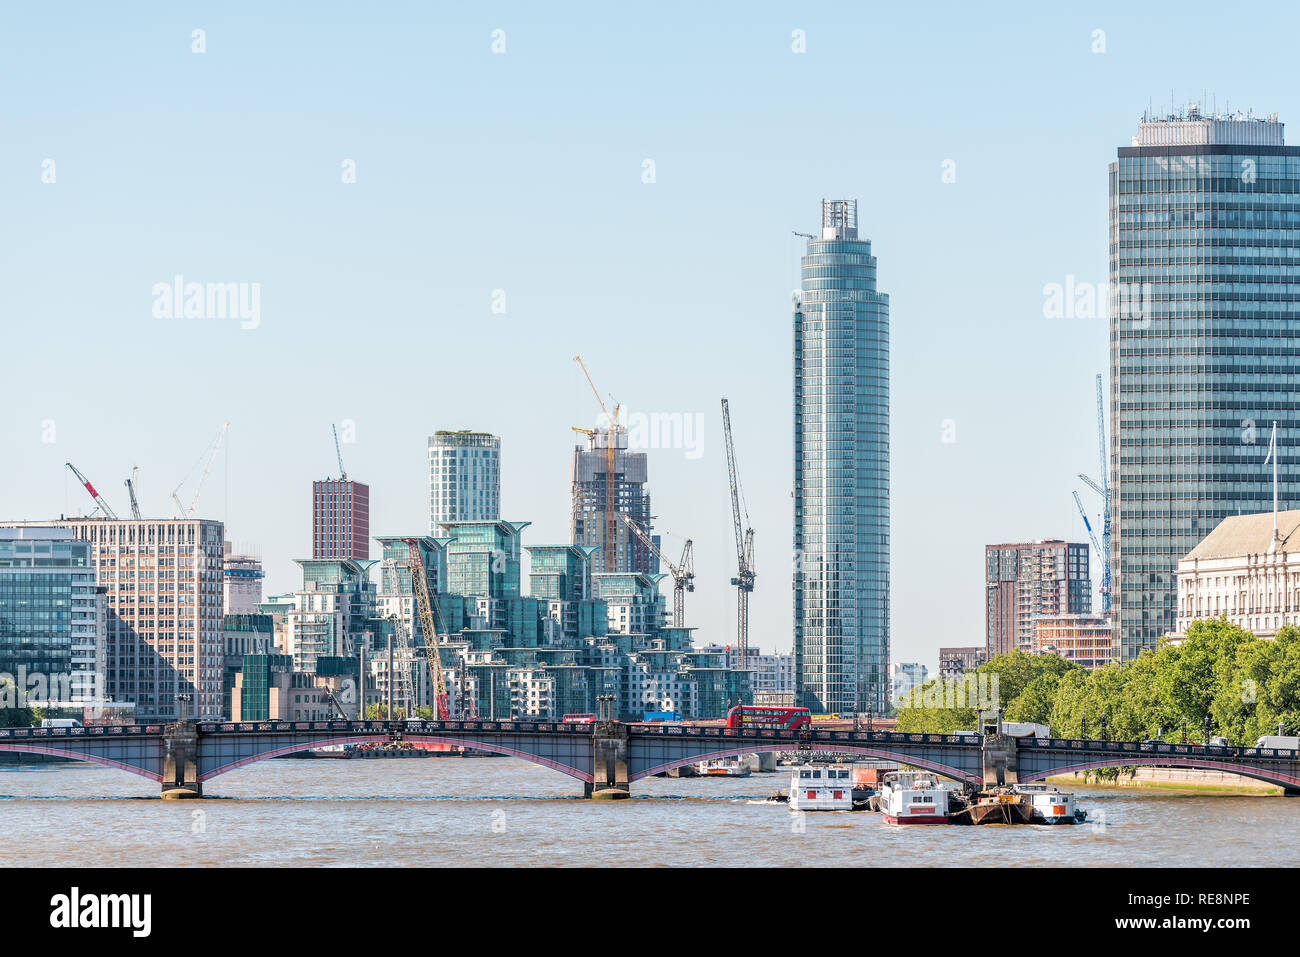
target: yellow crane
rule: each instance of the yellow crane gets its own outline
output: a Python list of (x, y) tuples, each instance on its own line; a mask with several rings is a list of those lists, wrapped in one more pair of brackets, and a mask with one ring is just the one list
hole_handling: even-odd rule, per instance
[(424, 647), (434, 689), (437, 716), (440, 721), (452, 720), (448, 694), (439, 654), (439, 630), (435, 623), (435, 607), (430, 598), (423, 564), (417, 539), (402, 539), (408, 547), (409, 563), (413, 591), (424, 637)]
[[(620, 406), (617, 402), (612, 416), (579, 354), (573, 358), (580, 366), (598, 402), (608, 424), (606, 459), (605, 501), (603, 513), (605, 533), (604, 542), (604, 567), (607, 572), (617, 571), (617, 549), (618, 525), (615, 480), (617, 422)], [(593, 440), (599, 430), (588, 430), (574, 427), (575, 431), (583, 432)]]

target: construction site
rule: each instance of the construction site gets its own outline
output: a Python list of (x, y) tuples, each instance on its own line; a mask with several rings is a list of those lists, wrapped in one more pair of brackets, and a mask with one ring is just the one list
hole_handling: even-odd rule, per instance
[[(632, 721), (652, 714), (718, 720), (732, 707), (753, 702), (755, 689), (787, 695), (788, 667), (750, 647), (748, 606), (755, 584), (754, 535), (742, 489), (728, 399), (721, 406), (734, 546), (735, 630), (698, 647), (687, 604), (697, 585), (695, 543), (687, 536), (670, 553), (656, 529), (649, 488), (649, 455), (630, 441), (621, 405), (601, 394), (581, 357), (574, 358), (595, 401), (595, 426), (572, 426), (584, 439), (572, 449), (569, 541), (523, 545), (528, 524), (495, 516), (441, 522), (430, 532), (375, 536), (383, 557), (370, 559), (369, 486), (349, 476), (336, 426), (331, 428), (338, 475), (312, 482), (311, 557), (298, 559), (302, 586), (288, 593), (264, 595), (261, 558), (230, 549), (223, 522), (200, 518), (204, 490), (229, 430), (227, 421), (170, 493), (170, 519), (154, 518), (141, 503), (139, 469), (123, 479), (130, 517), (120, 516), (88, 475), (70, 462), (65, 466), (91, 500), (86, 518), (15, 524), (31, 528), (63, 525), (91, 543), (103, 625), (84, 666), (110, 675), (102, 696), (146, 720), (201, 716), (248, 720), (404, 715), (450, 720), (465, 717), (560, 717), (607, 711)], [(495, 492), (498, 440), (484, 433), (488, 453), (471, 482)], [(467, 467), (438, 460), (439, 476), (462, 481)]]

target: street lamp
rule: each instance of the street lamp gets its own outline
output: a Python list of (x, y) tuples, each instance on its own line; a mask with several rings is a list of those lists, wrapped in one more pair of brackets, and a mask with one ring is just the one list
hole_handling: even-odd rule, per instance
[(1086, 722), (1086, 711), (1081, 714), (1081, 738), (1087, 739)]

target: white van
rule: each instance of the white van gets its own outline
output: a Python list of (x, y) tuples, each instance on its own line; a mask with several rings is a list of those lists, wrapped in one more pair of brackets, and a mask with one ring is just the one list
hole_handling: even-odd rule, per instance
[(1051, 737), (1050, 727), (1044, 724), (1031, 722), (1019, 722), (1003, 721), (1002, 726), (1002, 733), (1009, 736), (1019, 738), (1030, 737), (1046, 739)]
[(1268, 748), (1279, 749), (1300, 750), (1300, 737), (1292, 736), (1269, 735), (1258, 738), (1255, 744), (1255, 748)]
[(81, 722), (75, 719), (57, 718), (44, 718), (41, 723), (41, 728), (75, 728), (82, 727)]

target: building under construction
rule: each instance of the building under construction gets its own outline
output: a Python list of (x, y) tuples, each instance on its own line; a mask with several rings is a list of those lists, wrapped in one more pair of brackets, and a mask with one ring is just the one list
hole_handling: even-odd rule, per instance
[[(571, 540), (573, 544), (600, 548), (593, 556), (594, 568), (603, 572), (659, 574), (659, 561), (649, 548), (639, 540), (621, 516), (626, 515), (648, 534), (656, 547), (660, 546), (659, 537), (651, 534), (651, 505), (646, 486), (648, 470), (646, 453), (629, 451), (627, 429), (620, 424), (592, 430), (583, 430), (588, 446), (575, 446), (571, 464), (572, 511)], [(612, 493), (612, 516), (606, 509)]]

